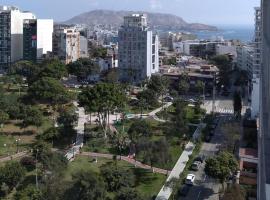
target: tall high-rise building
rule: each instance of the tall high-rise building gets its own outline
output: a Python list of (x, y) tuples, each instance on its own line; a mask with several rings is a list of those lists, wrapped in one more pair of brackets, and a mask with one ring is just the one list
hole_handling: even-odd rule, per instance
[(43, 55), (49, 53), (47, 52), (52, 52), (52, 47), (53, 25), (53, 20), (47, 19), (26, 19), (25, 21), (24, 19), (23, 34), (23, 59), (26, 60), (30, 60), (35, 62), (40, 59), (42, 59)]
[(253, 118), (254, 118), (258, 117), (259, 113), (259, 100), (258, 96), (260, 88), (260, 79), (261, 69), (262, 57), (261, 59), (262, 51), (262, 17), (261, 8), (256, 6), (255, 11), (255, 36), (253, 45), (254, 49), (253, 54), (253, 65), (252, 70), (253, 74), (252, 81), (252, 85), (251, 104), (251, 114)]
[(149, 28), (147, 23), (147, 19), (146, 15), (138, 14), (134, 14), (129, 16), (124, 17), (124, 22), (123, 26), (119, 29), (119, 61), (120, 81), (136, 83), (139, 83), (144, 80), (151, 76), (154, 73), (158, 73), (159, 69), (158, 40), (158, 36), (152, 32)]
[(262, 57), (261, 78), (260, 111), (260, 129), (258, 138), (259, 146), (258, 144), (259, 149), (258, 154), (259, 152), (259, 162), (258, 189), (258, 200), (270, 200), (270, 11), (269, 13), (270, 7), (270, 0), (262, 0), (261, 9), (262, 7)]
[(54, 27), (53, 42), (53, 54), (60, 59), (63, 63), (67, 64), (73, 62), (74, 62), (80, 58), (80, 32), (76, 29), (77, 28), (58, 25)]
[(0, 30), (0, 70), (6, 70), (12, 63), (22, 59), (23, 57), (23, 23), (25, 19), (36, 19), (35, 15), (29, 12), (24, 12), (20, 11), (17, 7), (9, 6), (0, 6), (0, 25), (1, 23)]

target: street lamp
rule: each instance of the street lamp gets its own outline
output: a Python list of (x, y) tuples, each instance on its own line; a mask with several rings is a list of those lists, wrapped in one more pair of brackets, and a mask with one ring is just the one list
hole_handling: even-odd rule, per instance
[(36, 161), (35, 165), (36, 171), (35, 169), (36, 173), (35, 175), (36, 177), (36, 187), (38, 190), (38, 178), (37, 165), (37, 161), (38, 151), (40, 150), (36, 149)]
[(17, 154), (19, 149), (18, 148), (19, 143), (21, 139), (16, 139), (16, 152)]
[(3, 145), (6, 149), (7, 147), (7, 151), (9, 157), (9, 152), (8, 145), (6, 143)]

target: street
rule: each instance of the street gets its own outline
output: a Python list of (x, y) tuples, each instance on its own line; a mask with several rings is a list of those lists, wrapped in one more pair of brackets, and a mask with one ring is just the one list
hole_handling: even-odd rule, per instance
[[(179, 200), (218, 200), (219, 198), (219, 190), (221, 187), (220, 183), (212, 178), (207, 176), (204, 171), (205, 163), (206, 162), (204, 162), (198, 171), (191, 171), (188, 173), (194, 174), (196, 177), (194, 186), (191, 187), (189, 192), (187, 196), (185, 197), (180, 197)], [(221, 131), (220, 127), (232, 117), (232, 114), (224, 114), (219, 117), (220, 119), (217, 127), (215, 131), (215, 135), (211, 139), (210, 143), (203, 143), (200, 153), (200, 155), (204, 155), (206, 158), (214, 155), (217, 153), (220, 143), (221, 145), (224, 139), (224, 136)]]

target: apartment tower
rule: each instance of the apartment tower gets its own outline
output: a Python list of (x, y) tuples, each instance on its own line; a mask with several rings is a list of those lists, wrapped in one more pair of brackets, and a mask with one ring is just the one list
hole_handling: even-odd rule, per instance
[(149, 28), (147, 23), (147, 19), (146, 15), (140, 14), (135, 14), (128, 16), (124, 17), (124, 24), (120, 29), (118, 34), (119, 36), (119, 61), (120, 81), (134, 83), (134, 84), (139, 83), (148, 78), (154, 73), (159, 72), (158, 38), (158, 36), (152, 32)]
[(24, 12), (20, 11), (17, 7), (11, 6), (0, 6), (0, 71), (4, 71), (8, 69), (12, 63), (13, 63), (19, 60), (23, 59), (23, 23), (25, 19), (36, 19), (35, 15), (29, 12)]

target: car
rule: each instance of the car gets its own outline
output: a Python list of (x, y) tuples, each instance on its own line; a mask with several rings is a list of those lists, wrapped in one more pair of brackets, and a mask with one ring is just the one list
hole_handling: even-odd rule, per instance
[(197, 102), (193, 99), (189, 99), (188, 102), (191, 103), (195, 103)]
[(205, 140), (206, 142), (210, 142), (211, 140), (211, 136), (210, 135), (206, 135), (205, 138)]
[(166, 96), (164, 99), (165, 102), (172, 102), (173, 101), (173, 97), (170, 96)]
[(187, 196), (188, 193), (190, 189), (190, 186), (188, 185), (184, 185), (178, 192), (179, 195), (182, 196)]
[(197, 156), (194, 160), (194, 161), (198, 161), (202, 163), (204, 162), (205, 158), (205, 156), (203, 155), (199, 155), (201, 156)]
[(185, 180), (185, 183), (188, 185), (194, 185), (195, 177), (195, 175), (193, 174), (188, 174)]
[(191, 169), (195, 171), (198, 171), (201, 165), (201, 162), (199, 161), (194, 161), (192, 165), (191, 164)]
[(216, 131), (212, 130), (210, 132), (210, 136), (214, 136), (215, 132)]

